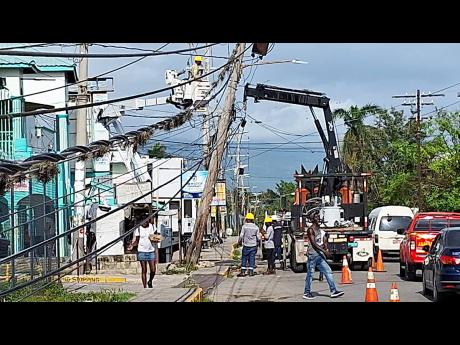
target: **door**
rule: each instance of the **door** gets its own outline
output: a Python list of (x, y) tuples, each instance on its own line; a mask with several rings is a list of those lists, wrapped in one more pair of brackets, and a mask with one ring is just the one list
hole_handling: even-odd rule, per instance
[(407, 229), (413, 218), (409, 216), (394, 216), (388, 215), (386, 216), (381, 216), (377, 232), (378, 236), (379, 246), (382, 251), (399, 251), (401, 242), (405, 235), (399, 235), (397, 232), (398, 229)]
[(435, 258), (436, 253), (440, 243), (440, 235), (438, 235), (433, 242), (429, 252), (425, 259), (424, 264), (424, 270), (425, 280), (428, 286), (431, 287), (433, 286), (433, 279), (434, 275), (433, 274), (434, 270)]

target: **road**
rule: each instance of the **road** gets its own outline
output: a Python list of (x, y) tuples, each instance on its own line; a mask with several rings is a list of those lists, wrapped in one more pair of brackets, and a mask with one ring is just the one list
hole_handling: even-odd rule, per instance
[[(344, 291), (346, 295), (332, 300), (329, 296), (329, 289), (326, 281), (318, 281), (319, 272), (315, 273), (311, 291), (317, 297), (313, 300), (306, 300), (302, 298), (306, 273), (294, 273), (289, 269), (285, 271), (277, 270), (276, 275), (265, 276), (261, 274), (251, 277), (236, 277), (236, 275), (221, 282), (217, 288), (209, 294), (214, 301), (225, 302), (273, 301), (286, 302), (364, 302), (367, 282), (367, 271), (352, 271), (353, 284), (345, 285), (340, 285), (341, 274), (340, 267), (333, 268), (334, 278), (337, 288)], [(385, 266), (386, 272), (374, 272), (379, 302), (389, 301), (391, 283), (396, 282), (401, 302), (430, 302), (430, 299), (422, 294), (422, 281), (419, 273), (417, 281), (405, 281), (399, 277), (399, 263), (386, 261)], [(258, 261), (257, 271), (261, 273), (266, 269), (266, 261)]]

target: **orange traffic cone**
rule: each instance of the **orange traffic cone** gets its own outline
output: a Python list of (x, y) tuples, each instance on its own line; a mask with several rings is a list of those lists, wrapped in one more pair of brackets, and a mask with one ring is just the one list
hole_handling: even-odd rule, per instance
[(375, 272), (386, 272), (384, 268), (383, 260), (382, 255), (382, 253), (380, 249), (379, 249), (377, 261), (376, 265)]
[(400, 302), (398, 289), (396, 284), (397, 283), (393, 282), (391, 287), (390, 294), (390, 301), (388, 302)]
[(351, 272), (348, 266), (348, 264), (346, 256), (344, 254), (343, 259), (343, 264), (342, 271), (341, 284), (352, 284)]
[(366, 289), (365, 302), (378, 302), (378, 294), (376, 288), (374, 275), (372, 269), (373, 268), (369, 268), (368, 274), (367, 285)]

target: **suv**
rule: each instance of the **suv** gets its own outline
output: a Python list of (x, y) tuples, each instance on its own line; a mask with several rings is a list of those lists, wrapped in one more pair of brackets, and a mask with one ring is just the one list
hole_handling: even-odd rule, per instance
[(408, 280), (415, 280), (417, 268), (422, 270), (423, 263), (427, 253), (424, 249), (425, 246), (430, 246), (441, 229), (460, 226), (460, 213), (438, 212), (429, 212), (425, 213), (419, 213), (415, 215), (412, 221), (407, 229), (398, 229), (397, 234), (404, 234), (404, 238), (401, 243), (400, 248), (400, 276), (404, 277)]

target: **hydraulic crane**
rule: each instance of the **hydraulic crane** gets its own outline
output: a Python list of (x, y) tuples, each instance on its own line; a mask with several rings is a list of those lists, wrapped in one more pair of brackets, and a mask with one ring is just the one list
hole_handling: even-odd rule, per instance
[[(340, 158), (339, 152), (338, 141), (336, 136), (332, 113), (329, 103), (330, 99), (322, 93), (310, 90), (305, 90), (292, 89), (262, 84), (258, 84), (254, 87), (248, 84), (246, 84), (244, 94), (244, 102), (249, 97), (253, 97), (255, 101), (264, 100), (307, 106), (309, 107), (314, 119), (314, 122), (323, 144), (326, 156), (324, 159), (325, 165), (323, 173), (326, 174), (342, 173), (347, 170)], [(332, 196), (336, 194), (337, 177), (326, 176), (327, 183), (322, 185), (320, 194)], [(323, 110), (326, 127), (327, 136), (321, 125), (319, 120), (314, 111), (314, 108), (319, 108)]]

